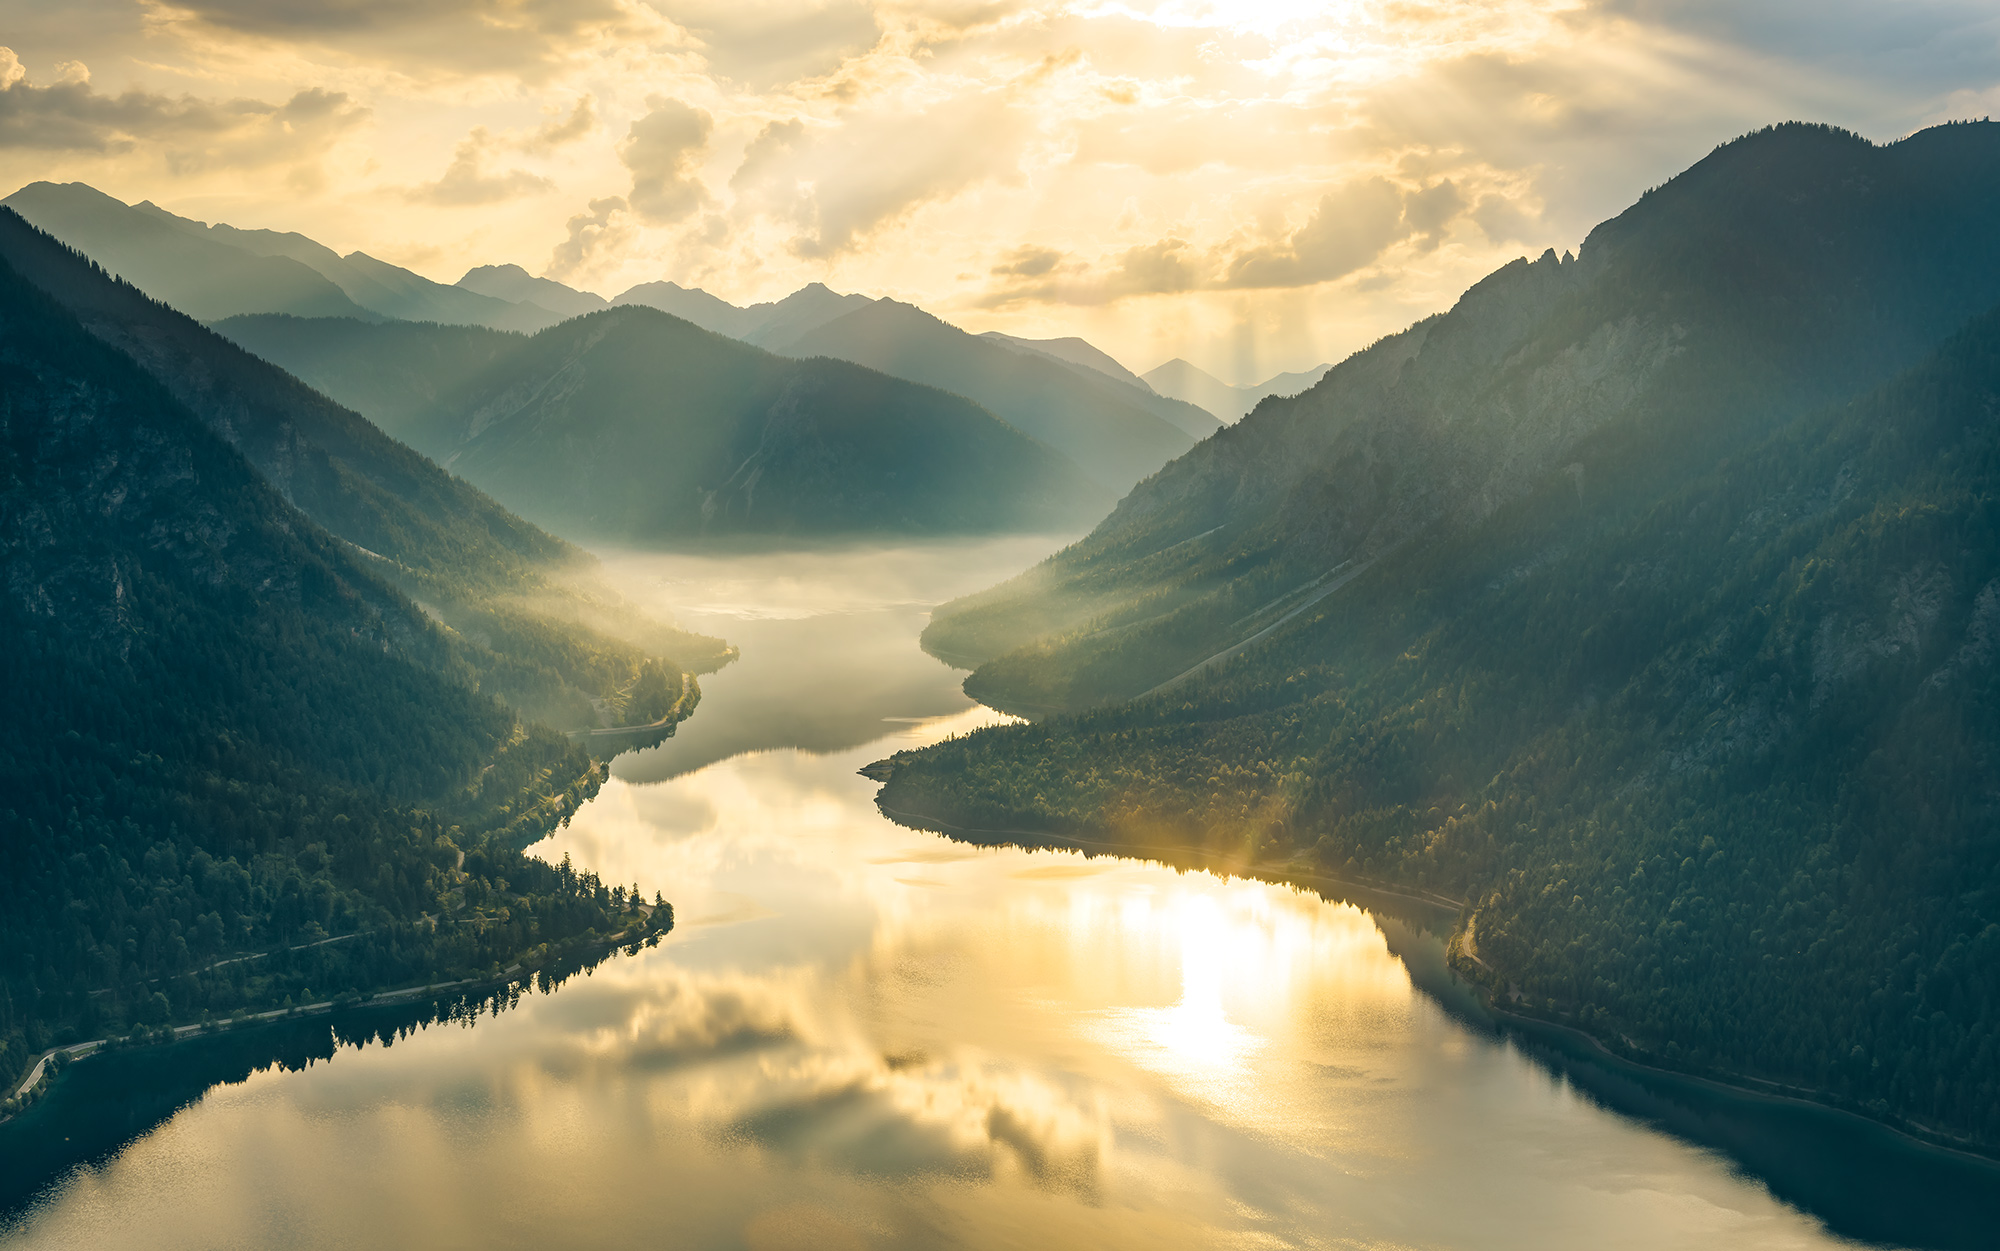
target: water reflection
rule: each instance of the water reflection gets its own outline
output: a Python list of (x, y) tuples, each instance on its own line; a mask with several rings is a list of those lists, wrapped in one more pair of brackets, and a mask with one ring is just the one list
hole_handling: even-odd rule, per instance
[[(955, 694), (955, 676), (914, 649), (917, 615), (859, 553), (833, 614), (758, 617), (754, 586), (716, 595), (744, 621), (794, 622), (783, 655), (744, 641), (742, 661), (712, 678), (701, 712), (645, 768), (625, 768), (542, 854), (592, 866), (608, 880), (665, 885), (681, 920), (670, 940), (466, 1029), (436, 1029), (215, 1089), (102, 1165), (80, 1171), (0, 1240), (8, 1247), (938, 1247), (1825, 1247), (1843, 1244), (1720, 1157), (1612, 1114), (1518, 1050), (1466, 1028), (1417, 989), (1390, 945), (1417, 942), (1404, 928), (1287, 888), (1074, 853), (965, 846), (886, 823), (855, 768), (892, 750), (971, 729), (994, 717)], [(838, 709), (786, 713), (783, 674), (818, 671)], [(685, 560), (624, 558), (624, 576), (647, 585), (689, 585)], [(852, 654), (856, 618), (899, 642)], [(956, 569), (976, 586), (990, 570)]]

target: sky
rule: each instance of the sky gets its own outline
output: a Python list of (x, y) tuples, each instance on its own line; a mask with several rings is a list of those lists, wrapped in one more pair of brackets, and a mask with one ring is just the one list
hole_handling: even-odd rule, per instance
[(1036, 337), (1082, 335), (1141, 372), (1179, 355), (1234, 383), (1336, 359), (1450, 304), (1473, 281), (1517, 256), (1576, 249), (1590, 229), (1733, 136), (1787, 119), (1833, 122), (1883, 143), (1943, 120), (2000, 114), (2000, 6), (1989, 0), (1236, 0), (937, 0), (0, 0), (0, 192), (35, 180), (77, 181), (206, 221), (301, 231), (343, 252), (358, 249), (449, 283), (476, 264), (509, 263), (606, 295), (665, 278), (743, 303), (776, 298), (809, 282), (917, 303), (964, 327)]

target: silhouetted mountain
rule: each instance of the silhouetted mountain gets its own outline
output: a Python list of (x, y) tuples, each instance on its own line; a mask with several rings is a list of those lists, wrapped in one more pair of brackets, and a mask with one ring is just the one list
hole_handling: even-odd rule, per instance
[(1199, 406), (1225, 423), (1234, 422), (1251, 411), (1264, 399), (1271, 396), (1289, 397), (1303, 392), (1319, 382), (1332, 366), (1324, 365), (1305, 371), (1282, 373), (1253, 386), (1237, 386), (1225, 383), (1183, 359), (1175, 358), (1143, 376), (1156, 392)]
[(479, 266), (470, 270), (458, 281), (457, 286), (480, 294), (518, 303), (530, 303), (549, 310), (563, 318), (582, 315), (606, 307), (607, 301), (593, 293), (577, 290), (552, 279), (532, 277), (517, 264)]
[(992, 731), (897, 760), (884, 802), (968, 825), (1103, 831), (1153, 842), (1172, 837), (1315, 871), (1424, 886), (1468, 901), (1455, 964), (1511, 1008), (1571, 1023), (1648, 1062), (1769, 1080), (1949, 1138), (2000, 1148), (2000, 1093), (1980, 1056), (2000, 1034), (2000, 725), (1992, 641), (2000, 623), (2000, 317), (2000, 172), (2000, 125), (1938, 127), (1882, 147), (1831, 128), (1785, 125), (1730, 143), (1589, 235), (1578, 257), (1514, 262), (1470, 289), (1455, 307), (1346, 360), (1304, 396), (1268, 402), (1133, 492), (1090, 538), (1011, 583), (941, 611), (925, 638), (949, 655), (993, 656), (966, 688), (1003, 708), (1092, 710)]
[(205, 320), (246, 312), (279, 312), (307, 316), (348, 316), (366, 318), (372, 315), (316, 270), (285, 256), (260, 256), (189, 233), (153, 214), (140, 212), (83, 184), (37, 183), (24, 187), (0, 202), (63, 242), (92, 256), (97, 262), (152, 296)]
[(1135, 374), (1104, 352), (1080, 337), (1069, 337), (1046, 339), (1026, 339), (995, 331), (982, 332), (979, 337), (1015, 349), (1093, 371), (1146, 392), (1155, 391), (1144, 379)]
[(820, 283), (812, 283), (778, 301), (738, 308), (702, 290), (683, 288), (669, 281), (638, 285), (614, 299), (613, 305), (637, 304), (659, 309), (714, 332), (779, 351), (779, 346), (829, 321), (874, 303), (869, 297), (835, 293)]
[(648, 308), (624, 306), (544, 331), (444, 399), (402, 434), (526, 514), (576, 533), (625, 539), (733, 533), (924, 532), (1060, 527), (1086, 521), (1107, 501), (1067, 461), (967, 400), (837, 361), (785, 359)]
[(1101, 378), (1110, 378), (1127, 386), (1138, 394), (1124, 397), (1199, 441), (1214, 433), (1222, 423), (1215, 415), (1198, 406), (1180, 399), (1160, 394), (1145, 381), (1081, 338), (1038, 340), (1019, 339), (996, 332), (986, 332), (977, 337), (1010, 349), (1054, 362), (1083, 373), (1093, 384)]
[(882, 299), (794, 338), (771, 340), (772, 349), (794, 357), (824, 356), (849, 361), (973, 399), (1017, 428), (1070, 457), (1101, 485), (1122, 492), (1192, 445), (1193, 436), (1146, 409), (1146, 397), (1127, 385), (970, 335), (911, 305)]
[[(588, 883), (518, 854), (595, 791), (602, 775), (588, 755), (475, 691), (477, 652), (375, 576), (369, 561), (287, 503), (240, 454), (125, 355), (88, 333), (67, 310), (0, 262), (0, 430), (0, 683), (9, 695), (0, 735), (0, 946), (0, 1081), (10, 1092), (36, 1054), (50, 1045), (246, 1007), (269, 1008), (312, 985), (324, 991), (474, 976), (541, 943), (625, 924)], [(352, 937), (302, 960), (246, 963), (219, 977), (209, 972), (224, 956), (316, 942), (332, 934)]]
[(259, 313), (435, 321), (533, 331), (562, 318), (541, 306), (520, 304), (433, 281), (358, 251), (343, 256), (301, 234), (206, 224), (177, 216), (147, 201), (130, 207), (85, 185), (35, 183), (2, 201), (30, 222), (134, 283), (148, 294), (202, 321)]
[(708, 330), (734, 338), (740, 338), (755, 325), (755, 319), (745, 310), (700, 289), (683, 288), (674, 282), (640, 283), (611, 300), (614, 306), (639, 305), (658, 309)]

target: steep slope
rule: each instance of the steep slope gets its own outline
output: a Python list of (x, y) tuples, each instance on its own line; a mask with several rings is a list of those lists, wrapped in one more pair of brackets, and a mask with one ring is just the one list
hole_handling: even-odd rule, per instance
[(1074, 831), (1154, 845), (1175, 839), (1279, 866), (1439, 890), (1470, 901), (1457, 964), (1510, 1008), (1585, 1027), (1616, 1050), (1676, 1067), (1751, 1077), (1893, 1119), (1934, 1136), (2000, 1153), (2000, 1097), (1991, 1057), (2000, 1039), (2000, 312), (1981, 319), (1929, 364), (1865, 400), (1807, 417), (1610, 525), (1578, 524), (1586, 507), (1561, 487), (1502, 512), (1495, 532), (1442, 545), (1423, 561), (1369, 575), (1235, 664), (1162, 696), (966, 740), (896, 761), (883, 804), (965, 825)]
[(986, 407), (1017, 428), (1070, 457), (1102, 486), (1121, 493), (1194, 444), (1191, 435), (1146, 410), (1142, 394), (1117, 382), (980, 339), (907, 304), (883, 299), (790, 339), (771, 339), (772, 349), (794, 357), (822, 356), (850, 361), (899, 377), (962, 395)]
[(57, 184), (37, 182), (15, 192), (0, 203), (71, 247), (90, 254), (97, 262), (152, 296), (204, 321), (245, 312), (277, 312), (305, 316), (372, 316), (328, 279), (303, 263), (282, 255), (261, 256), (189, 233), (155, 215), (138, 211), (81, 183)]
[[(0, 945), (0, 1083), (10, 1088), (34, 1055), (51, 1044), (286, 1001), (288, 995), (475, 975), (539, 942), (618, 928), (623, 920), (552, 868), (518, 854), (597, 788), (601, 774), (587, 755), (473, 690), (459, 644), (364, 567), (363, 560), (281, 499), (243, 458), (126, 357), (88, 334), (67, 311), (1, 263), (0, 270), (0, 684), (10, 695), (0, 726)], [(232, 953), (315, 942), (331, 935), (352, 937), (299, 960), (215, 964)]]
[(578, 533), (620, 538), (733, 533), (918, 532), (1054, 527), (1089, 521), (1107, 502), (1065, 460), (966, 400), (836, 361), (790, 361), (647, 308), (624, 306), (546, 330), (444, 401), (407, 435), (453, 468), (530, 515)]
[[(532, 714), (563, 726), (595, 724), (589, 701), (621, 691), (648, 653), (698, 667), (711, 666), (725, 654), (721, 643), (645, 621), (618, 604), (615, 596), (595, 582), (580, 552), (520, 519), (351, 412), (186, 317), (117, 281), (8, 211), (0, 211), (0, 257), (69, 310), (99, 339), (127, 353), (240, 452), (291, 502), (333, 534), (367, 553), (399, 587), (441, 611), (454, 627), (499, 644), (486, 670), (493, 689)], [(616, 638), (585, 622), (616, 623)]]
[(479, 327), (416, 323), (366, 323), (350, 319), (310, 319), (279, 315), (251, 315), (220, 320), (212, 327), (218, 334), (297, 378), (397, 437), (429, 415), (442, 400), (527, 341), (526, 336)]
[(1590, 236), (1580, 260), (1513, 265), (1472, 290), (1457, 308), (1344, 363), (1306, 397), (1266, 405), (1134, 494), (1084, 545), (932, 629), (969, 647), (1047, 631), (967, 683), (1004, 703), (1099, 706), (901, 756), (886, 770), (885, 808), (965, 825), (1205, 847), (1281, 872), (1325, 873), (1442, 891), (1468, 901), (1453, 959), (1504, 1007), (1580, 1026), (1623, 1054), (1827, 1099), (1942, 1140), (2000, 1153), (2000, 820), (2000, 718), (1992, 640), (2000, 614), (2000, 311), (2000, 219), (2000, 126), (1943, 127), (1882, 148), (1824, 128), (1785, 126), (1732, 143)]
[(1142, 692), (1247, 639), (1423, 534), (1475, 527), (1508, 502), (1560, 483), (1611, 510), (1643, 498), (1805, 411), (1879, 383), (2000, 297), (2000, 251), (1990, 207), (2000, 187), (2000, 127), (1982, 124), (1934, 129), (1882, 148), (1825, 128), (1786, 126), (1732, 142), (1590, 235), (1579, 258), (1513, 262), (1475, 286), (1451, 309), (1346, 360), (1303, 396), (1267, 402), (1132, 493), (1090, 538), (1012, 584), (941, 611), (925, 638), (943, 653), (979, 660), (1033, 645), (981, 671), (968, 688), (1013, 707), (1076, 707)]
[(531, 276), (517, 264), (477, 266), (463, 275), (456, 285), (469, 291), (507, 301), (534, 304), (551, 311), (563, 318), (582, 315), (607, 307), (607, 301), (591, 292), (580, 291), (554, 280)]

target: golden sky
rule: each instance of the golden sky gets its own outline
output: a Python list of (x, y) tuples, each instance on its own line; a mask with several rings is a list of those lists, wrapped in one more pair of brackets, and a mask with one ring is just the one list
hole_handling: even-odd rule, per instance
[(844, 0), (0, 0), (0, 184), (73, 179), (204, 220), (302, 231), (342, 251), (358, 249), (450, 282), (474, 264), (510, 262), (604, 294), (665, 277), (745, 304), (813, 282), (916, 302), (970, 329), (1088, 337), (1140, 371), (1180, 354), (1234, 382), (1335, 358), (1448, 305), (1473, 280), (1515, 256), (1576, 247), (1588, 229), (1734, 134), (1787, 118), (1830, 121), (1885, 141), (1937, 120), (2000, 112), (2000, 4), (1962, 0), (1441, 0), (1022, 2)]

